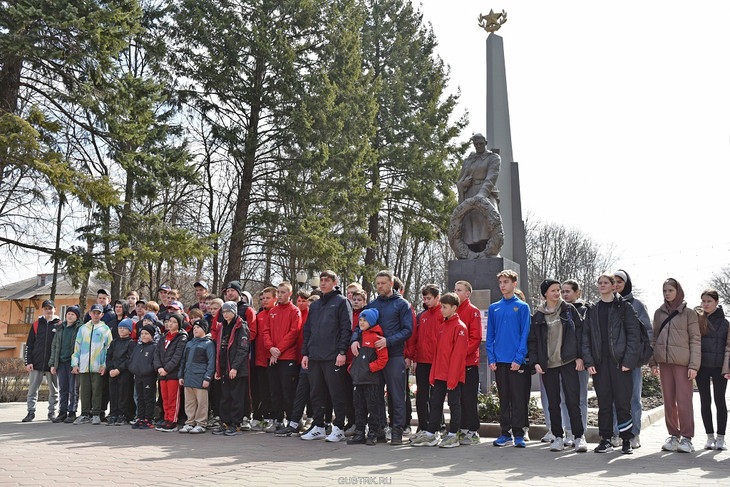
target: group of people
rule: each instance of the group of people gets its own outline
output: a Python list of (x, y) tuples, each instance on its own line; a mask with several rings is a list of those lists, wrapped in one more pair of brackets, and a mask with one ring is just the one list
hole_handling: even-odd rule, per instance
[[(724, 396), (730, 373), (730, 338), (717, 291), (703, 291), (701, 309), (688, 308), (680, 284), (672, 278), (664, 282), (664, 302), (651, 321), (644, 305), (632, 295), (632, 282), (625, 270), (602, 274), (597, 281), (601, 299), (592, 305), (581, 301), (578, 282), (547, 279), (540, 286), (543, 301), (532, 314), (518, 287), (518, 274), (508, 269), (497, 274), (502, 299), (489, 306), (486, 337), (482, 336), (481, 311), (470, 303), (472, 288), (469, 282), (458, 280), (452, 292), (443, 293), (435, 283), (422, 287), (423, 310), (417, 313), (401, 294), (402, 283), (387, 269), (376, 274), (377, 297), (371, 301), (358, 283), (349, 284), (344, 296), (334, 271), (322, 271), (317, 293), (300, 290), (295, 296), (289, 281), (261, 290), (258, 296), (260, 308), (255, 312), (253, 298), (236, 280), (225, 285), (222, 298), (210, 295), (204, 280), (194, 284), (197, 301), (185, 311), (177, 290), (161, 286), (157, 302), (143, 300), (132, 290), (125, 301), (112, 302), (108, 290), (99, 289), (96, 302), (84, 316), (79, 306), (70, 306), (61, 321), (51, 300), (43, 302), (42, 313), (29, 332), (25, 357), (30, 376), (25, 422), (34, 421), (39, 387), (45, 377), (49, 385), (49, 420), (57, 423), (122, 425), (131, 423), (133, 428), (196, 434), (210, 429), (214, 435), (234, 436), (251, 429), (286, 437), (370, 445), (386, 442), (400, 446), (409, 435), (409, 445), (450, 447), (479, 444), (479, 356), (483, 338), (489, 367), (495, 376), (499, 396), (501, 434), (492, 445), (525, 447), (532, 374), (538, 374), (549, 432), (542, 438), (554, 452), (569, 447), (586, 452), (587, 393), (590, 374), (599, 404), (599, 454), (620, 446), (623, 454), (641, 446), (641, 366), (647, 363), (660, 376), (669, 437), (663, 450), (691, 452), (694, 429), (692, 402), (693, 379), (699, 387), (708, 448), (725, 449), (726, 406)], [(418, 431), (411, 436), (411, 404), (408, 384), (410, 373), (415, 374)], [(717, 431), (713, 430), (711, 382), (717, 411)], [(447, 396), (450, 412), (448, 428), (442, 415)]]

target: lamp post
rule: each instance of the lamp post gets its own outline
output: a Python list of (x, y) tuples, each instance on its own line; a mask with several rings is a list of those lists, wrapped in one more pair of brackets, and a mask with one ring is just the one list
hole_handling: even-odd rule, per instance
[(295, 276), (296, 280), (299, 285), (299, 290), (301, 290), (307, 281), (308, 275), (307, 271), (301, 270), (297, 272)]

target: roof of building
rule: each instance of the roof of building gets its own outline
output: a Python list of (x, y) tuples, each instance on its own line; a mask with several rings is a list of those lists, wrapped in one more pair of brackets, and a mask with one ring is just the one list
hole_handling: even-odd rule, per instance
[(2, 351), (11, 350), (16, 348), (16, 346), (0, 346), (0, 352)]
[[(5, 300), (20, 300), (31, 299), (36, 297), (50, 294), (52, 283), (52, 275), (47, 275), (45, 282), (42, 286), (40, 276), (36, 276), (0, 287), (0, 299)], [(78, 295), (81, 289), (73, 286), (71, 278), (65, 275), (59, 274), (57, 283), (56, 296), (60, 296), (64, 295), (71, 296)], [(110, 284), (93, 276), (89, 280), (88, 295), (96, 295), (96, 291), (100, 288), (107, 288)]]

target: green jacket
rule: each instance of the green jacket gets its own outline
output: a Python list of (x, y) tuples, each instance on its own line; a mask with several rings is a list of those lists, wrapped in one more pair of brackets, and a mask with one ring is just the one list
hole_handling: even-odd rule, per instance
[[(61, 361), (61, 355), (66, 355), (62, 351), (70, 350), (69, 355), (69, 363), (74, 350), (75, 339), (79, 328), (84, 324), (80, 319), (70, 326), (74, 328), (72, 332), (68, 331), (69, 324), (65, 321), (58, 327), (51, 346), (51, 351), (49, 363), (49, 366), (57, 369)], [(66, 333), (71, 333), (70, 341), (66, 341), (66, 337), (70, 336)]]

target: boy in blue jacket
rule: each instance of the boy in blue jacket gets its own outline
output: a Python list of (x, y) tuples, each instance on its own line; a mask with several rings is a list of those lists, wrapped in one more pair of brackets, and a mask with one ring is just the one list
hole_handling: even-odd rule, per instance
[(193, 339), (186, 344), (181, 365), (179, 384), (185, 388), (185, 410), (187, 417), (185, 425), (178, 432), (183, 433), (199, 434), (205, 432), (207, 426), (208, 412), (208, 390), (213, 379), (216, 362), (216, 355), (215, 344), (208, 334), (209, 323), (204, 319), (199, 319), (193, 323)]

